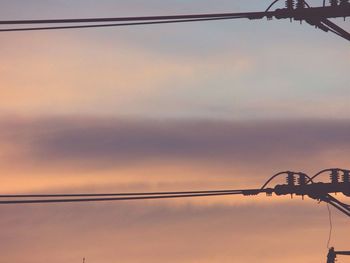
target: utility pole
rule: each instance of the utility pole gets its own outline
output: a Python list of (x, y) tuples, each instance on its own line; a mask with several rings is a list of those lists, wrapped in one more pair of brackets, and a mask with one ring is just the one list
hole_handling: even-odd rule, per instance
[(333, 246), (329, 250), (328, 254), (327, 255), (327, 263), (335, 263), (337, 256), (338, 255), (346, 255), (350, 256), (350, 251), (335, 251)]

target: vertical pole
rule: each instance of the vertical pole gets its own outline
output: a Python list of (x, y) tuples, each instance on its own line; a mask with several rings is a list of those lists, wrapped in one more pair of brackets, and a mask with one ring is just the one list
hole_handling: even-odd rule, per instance
[(331, 247), (329, 250), (328, 254), (327, 255), (327, 263), (335, 263), (336, 255), (335, 250), (334, 252), (334, 247)]

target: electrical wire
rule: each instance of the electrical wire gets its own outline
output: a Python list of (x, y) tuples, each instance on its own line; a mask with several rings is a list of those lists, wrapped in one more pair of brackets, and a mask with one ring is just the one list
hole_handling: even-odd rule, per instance
[[(283, 174), (290, 173), (288, 170), (284, 172), (281, 172), (274, 175), (259, 189), (248, 189), (240, 190), (236, 189), (222, 190), (213, 190), (191, 191), (151, 192), (140, 192), (118, 193), (89, 193), (67, 194), (62, 193), (58, 194), (14, 194), (0, 195), (0, 204), (22, 204), (45, 203), (56, 203), (79, 202), (111, 201), (141, 200), (152, 199), (186, 198), (191, 197), (219, 196), (228, 195), (244, 194), (250, 191), (258, 192), (262, 192), (268, 184), (270, 182), (275, 178)], [(36, 199), (29, 199), (34, 198)]]
[(223, 18), (230, 18), (234, 17), (239, 18), (247, 18), (264, 16), (270, 14), (265, 12), (245, 12), (243, 13), (221, 13), (199, 14), (173, 15), (161, 16), (148, 16), (126, 17), (112, 17), (94, 18), (62, 19), (39, 19), (17, 20), (0, 20), (0, 25), (7, 25), (30, 24), (56, 24), (79, 23), (99, 23), (114, 22), (118, 22), (155, 21), (177, 20), (190, 19), (200, 19)]
[[(131, 26), (140, 25), (163, 24), (193, 22), (205, 21), (224, 20), (243, 18), (261, 18), (268, 14), (265, 12), (250, 12), (246, 13), (225, 13), (180, 15), (162, 16), (150, 16), (128, 17), (93, 18), (71, 19), (52, 19), (30, 20), (1, 20), (0, 25), (15, 25), (24, 24), (28, 25), (41, 24), (65, 24), (69, 23), (74, 25), (60, 26), (62, 25), (50, 26), (32, 27), (0, 28), (0, 32), (32, 31), (45, 30), (74, 29), (92, 28), (109, 27)], [(87, 23), (95, 23), (93, 24), (85, 24)], [(112, 22), (119, 22), (117, 23), (110, 23)]]
[(326, 168), (328, 169), (324, 169), (320, 171), (311, 177), (309, 180), (313, 180), (322, 174), (326, 172), (339, 171), (347, 171), (347, 170), (339, 168)]
[[(109, 201), (143, 200), (150, 199), (181, 198), (194, 197), (217, 196), (230, 195), (243, 194), (249, 192), (257, 192), (255, 193), (263, 192), (268, 184), (275, 178), (284, 174), (293, 173), (295, 172), (285, 171), (276, 174), (269, 178), (263, 186), (259, 189), (244, 189), (212, 190), (190, 191), (178, 191), (156, 192), (140, 192), (118, 193), (87, 193), (67, 194), (63, 193), (55, 194), (14, 194), (0, 195), (0, 204), (20, 204), (43, 203), (56, 203), (79, 202)], [(36, 199), (29, 199), (34, 198)]]
[(270, 182), (276, 178), (282, 175), (291, 173), (295, 174), (295, 172), (287, 171), (282, 171), (284, 172), (280, 172), (272, 176), (262, 185), (261, 190), (265, 189)]
[[(307, 183), (314, 183), (313, 178), (326, 171), (334, 170), (332, 169), (325, 169), (318, 173), (314, 177), (310, 177), (304, 173), (287, 171), (277, 173), (268, 179), (260, 189), (240, 189), (212, 190), (190, 191), (178, 191), (156, 192), (138, 192), (116, 193), (83, 193), (71, 194), (67, 193), (47, 194), (10, 194), (0, 195), (0, 204), (19, 204), (42, 203), (56, 203), (79, 202), (110, 201), (136, 200), (157, 199), (175, 198), (196, 197), (214, 196), (235, 195), (239, 194), (246, 195), (255, 195), (261, 193), (274, 193), (274, 188), (265, 188), (273, 179), (284, 174), (291, 175), (289, 174), (304, 176), (309, 180)], [(336, 205), (340, 202), (333, 202), (334, 198), (327, 194), (325, 199), (317, 198), (330, 204), (339, 209), (343, 208)], [(330, 232), (328, 245), (330, 241), (332, 228), (331, 215), (330, 217)], [(346, 170), (338, 169), (344, 171)]]
[(189, 22), (210, 21), (227, 20), (236, 19), (240, 17), (219, 17), (217, 18), (213, 18), (193, 19), (171, 20), (157, 21), (143, 22), (121, 23), (98, 24), (82, 25), (60, 26), (35, 27), (31, 27), (9, 28), (0, 28), (0, 32), (8, 32), (29, 31), (34, 31), (51, 30), (74, 29), (94, 28), (109, 27), (135, 26), (148, 25), (160, 24), (183, 23)]
[[(0, 20), (0, 25), (9, 26), (0, 28), (0, 32), (36, 31), (51, 30), (74, 29), (111, 27), (134, 26), (177, 23), (192, 22), (204, 21), (223, 20), (243, 18), (254, 19), (271, 18), (275, 16), (278, 18), (293, 18), (294, 14), (290, 14), (285, 17), (284, 16), (280, 17), (280, 12), (278, 9), (274, 11), (270, 11), (272, 6), (280, 0), (276, 0), (263, 12), (253, 12), (231, 13), (218, 13), (196, 14), (177, 15), (157, 16), (118, 17), (87, 18), (57, 19), (38, 19), (16, 20)], [(350, 34), (332, 22), (325, 18), (315, 22), (313, 18), (308, 20), (305, 16), (304, 20), (310, 24), (320, 28), (327, 32), (329, 31), (347, 40), (350, 40)], [(40, 24), (44, 26), (20, 27), (12, 27), (15, 25), (36, 25)], [(306, 7), (310, 8), (310, 6), (304, 1)], [(48, 24), (57, 24), (54, 26), (48, 26)], [(63, 24), (72, 24), (70, 25), (61, 25)]]
[[(266, 181), (266, 183), (259, 189), (241, 189), (211, 190), (189, 191), (177, 191), (155, 192), (138, 192), (116, 193), (87, 193), (67, 194), (63, 193), (53, 194), (10, 194), (0, 195), (0, 199), (12, 199), (10, 200), (0, 200), (0, 204), (23, 203), (39, 203), (40, 201), (45, 202), (70, 202), (95, 201), (130, 200), (153, 199), (166, 198), (187, 197), (204, 196), (219, 195), (223, 195), (242, 194), (247, 191), (258, 191), (264, 190), (271, 181), (278, 176), (285, 174), (292, 173), (289, 171), (283, 171), (285, 172), (280, 172), (274, 175)], [(41, 199), (29, 200), (12, 200), (20, 198), (39, 198)], [(94, 198), (90, 198), (76, 199), (79, 197), (96, 197)], [(46, 200), (40, 198), (54, 198), (56, 199), (50, 199)], [(58, 199), (56, 198), (73, 198), (75, 199)]]
[(196, 197), (217, 196), (232, 195), (241, 194), (241, 192), (237, 192), (233, 191), (233, 192), (214, 193), (198, 194), (193, 194), (171, 195), (160, 195), (138, 196), (117, 197), (99, 198), (82, 198), (66, 199), (68, 198), (60, 199), (32, 199), (10, 200), (0, 200), (0, 204), (24, 204), (47, 203), (63, 203), (84, 202), (88, 202), (111, 201), (126, 201), (137, 200), (158, 199), (162, 199), (185, 198)]
[(333, 226), (332, 219), (332, 215), (331, 210), (329, 204), (330, 203), (327, 203), (327, 207), (329, 220), (329, 232), (327, 244), (327, 249), (331, 248), (330, 247), (330, 243), (332, 235)]
[(37, 198), (58, 197), (95, 197), (118, 196), (137, 196), (160, 195), (173, 195), (196, 194), (203, 194), (224, 193), (241, 192), (245, 190), (234, 190), (230, 189), (232, 190), (210, 190), (192, 191), (188, 191), (154, 192), (138, 192), (116, 193), (89, 193), (67, 194), (18, 194), (0, 195), (0, 198)]
[[(111, 201), (141, 200), (152, 199), (186, 198), (191, 197), (220, 196), (242, 194), (248, 191), (252, 191), (251, 189), (237, 190), (239, 189), (231, 189), (227, 190), (212, 190), (190, 191), (178, 191), (156, 192), (140, 192), (118, 193), (89, 193), (67, 194), (62, 193), (58, 194), (14, 194), (0, 195), (0, 204), (20, 204), (43, 203), (56, 203), (79, 202)], [(255, 191), (260, 191), (260, 189), (252, 189)], [(270, 179), (265, 185), (271, 180)], [(36, 199), (29, 199), (34, 198)]]

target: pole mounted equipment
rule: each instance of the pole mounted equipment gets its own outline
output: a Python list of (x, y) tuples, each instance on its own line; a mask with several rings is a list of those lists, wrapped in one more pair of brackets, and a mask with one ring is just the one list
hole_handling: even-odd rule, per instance
[[(321, 171), (312, 177), (307, 176), (305, 173), (295, 172), (286, 172), (286, 176), (287, 184), (279, 184), (272, 188), (266, 188), (266, 183), (261, 189), (243, 190), (242, 194), (247, 196), (252, 195), (256, 195), (261, 193), (265, 193), (269, 195), (274, 194), (278, 196), (285, 195), (307, 196), (312, 199), (330, 204), (331, 205), (346, 215), (350, 217), (350, 205), (342, 202), (329, 194), (336, 193), (341, 193), (350, 198), (350, 182), (349, 177), (350, 171), (345, 169), (335, 168), (329, 168)], [(315, 179), (326, 172), (330, 173), (330, 182), (315, 182)], [(269, 183), (272, 180), (268, 180)]]
[[(244, 18), (252, 20), (267, 18), (268, 20), (277, 19), (288, 19), (291, 21), (305, 22), (313, 26), (326, 32), (331, 32), (349, 41), (350, 41), (350, 33), (345, 30), (328, 19), (335, 18), (345, 18), (350, 16), (350, 0), (331, 0), (329, 5), (326, 5), (326, 1), (323, 1), (323, 5), (318, 7), (312, 7), (304, 0), (285, 0), (285, 8), (276, 9), (271, 12), (271, 8), (281, 0), (274, 0), (264, 12), (225, 13), (193, 14), (162, 16), (149, 16), (127, 17), (89, 18), (54, 19), (16, 20), (0, 20), (0, 32), (26, 31), (51, 30), (89, 28), (111, 27), (164, 24), (175, 23), (200, 22), (206, 21), (239, 19)], [(25, 25), (23, 28), (21, 25)]]
[(328, 252), (327, 257), (327, 263), (335, 263), (336, 261), (337, 255), (345, 255), (350, 256), (350, 251), (335, 251), (334, 247), (331, 247)]
[[(204, 197), (238, 195), (251, 196), (263, 193), (269, 196), (275, 194), (276, 196), (289, 195), (301, 196), (302, 197), (307, 196), (312, 199), (319, 201), (325, 202), (333, 206), (346, 215), (350, 217), (350, 205), (344, 203), (329, 194), (337, 193), (341, 193), (350, 198), (350, 170), (335, 168), (330, 168), (321, 171), (311, 177), (304, 173), (300, 172), (286, 171), (277, 173), (267, 180), (265, 184), (260, 188), (256, 189), (230, 189), (222, 190), (188, 191), (164, 192), (145, 192), (123, 193), (89, 193), (67, 194), (16, 194), (0, 195), (0, 205), (23, 204), (50, 203), (94, 202), (109, 201), (134, 201), (141, 200), (164, 199)], [(273, 187), (267, 187), (274, 179), (285, 175), (286, 184), (278, 184)], [(324, 173), (330, 173), (330, 182), (317, 182), (314, 180)]]
[[(257, 189), (231, 190), (188, 191), (166, 192), (147, 192), (125, 193), (104, 193), (100, 194), (94, 193), (70, 194), (26, 194), (0, 195), (0, 205), (20, 204), (57, 203), (87, 202), (110, 201), (128, 201), (175, 198), (211, 197), (215, 196), (234, 195), (239, 195), (250, 196), (264, 193), (269, 196), (274, 194), (278, 196), (284, 195), (299, 196), (307, 196), (320, 202), (324, 202), (331, 205), (349, 217), (350, 217), (350, 205), (342, 202), (330, 194), (341, 193), (350, 198), (350, 170), (335, 168), (331, 168), (322, 170), (311, 177), (304, 173), (288, 171), (280, 172), (274, 175), (266, 181), (261, 188)], [(350, 251), (335, 251), (334, 248), (330, 248), (327, 257), (327, 263), (335, 263), (337, 255), (350, 255)], [(274, 179), (285, 175), (286, 184), (278, 184), (273, 187), (267, 187)], [(324, 173), (329, 173), (330, 182), (317, 182), (314, 180)]]

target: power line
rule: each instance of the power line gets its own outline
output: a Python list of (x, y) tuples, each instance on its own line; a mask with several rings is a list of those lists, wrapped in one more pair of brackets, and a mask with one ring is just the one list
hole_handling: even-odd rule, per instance
[(170, 195), (160, 195), (138, 196), (117, 197), (105, 198), (88, 198), (66, 199), (68, 198), (60, 199), (32, 199), (10, 200), (6, 200), (0, 201), (0, 204), (24, 204), (47, 203), (61, 203), (84, 202), (88, 202), (111, 201), (127, 201), (136, 200), (159, 199), (163, 199), (186, 198), (199, 197), (214, 196), (218, 196), (231, 195), (242, 194), (242, 191), (233, 191), (231, 192), (214, 193), (198, 194), (192, 194)]
[[(9, 200), (0, 200), (0, 204), (10, 204), (47, 203), (70, 202), (81, 202), (104, 201), (111, 201), (134, 200), (153, 199), (172, 198), (195, 197), (199, 197), (223, 195), (245, 194), (250, 195), (251, 193), (270, 192), (271, 188), (266, 188), (267, 184), (276, 177), (283, 174), (294, 173), (289, 171), (280, 172), (271, 177), (260, 189), (243, 189), (210, 190), (188, 191), (177, 191), (155, 192), (138, 192), (116, 193), (89, 193), (67, 194), (62, 193), (56, 194), (14, 194), (0, 195), (0, 199), (11, 199)], [(39, 199), (26, 199), (28, 198), (41, 198)], [(40, 199), (42, 198), (55, 198), (53, 199)], [(74, 198), (72, 199), (66, 199), (67, 198)], [(85, 197), (83, 198), (77, 198), (79, 197)], [(63, 197), (64, 199), (58, 199)], [(19, 200), (18, 198), (23, 198)]]
[(61, 19), (39, 19), (17, 20), (0, 20), (0, 25), (7, 25), (30, 24), (55, 24), (78, 23), (95, 23), (118, 22), (124, 22), (147, 21), (161, 21), (172, 20), (195, 19), (200, 19), (223, 18), (230, 18), (234, 17), (239, 18), (246, 18), (259, 16), (264, 15), (269, 15), (265, 12), (246, 12), (244, 13), (222, 13), (200, 14), (172, 15), (162, 16), (145, 16), (123, 17), (111, 17), (91, 18), (87, 18), (69, 19), (65, 18)]
[[(298, 175), (299, 173), (288, 171), (280, 172), (274, 175), (259, 189), (241, 189), (211, 190), (189, 191), (177, 191), (155, 192), (139, 192), (117, 193), (89, 193), (67, 194), (62, 193), (54, 194), (14, 194), (0, 195), (0, 199), (8, 199), (6, 200), (0, 200), (0, 204), (22, 204), (45, 203), (56, 203), (79, 202), (113, 201), (139, 200), (154, 199), (184, 198), (193, 197), (217, 196), (243, 194), (244, 195), (254, 195), (265, 192), (269, 194), (273, 192), (274, 189), (266, 187), (273, 179), (284, 174), (294, 174)], [(34, 199), (27, 199), (29, 198), (36, 198)]]
[[(311, 7), (303, 0), (307, 8), (304, 6), (297, 8), (290, 6), (286, 8), (269, 11), (269, 9), (279, 0), (275, 0), (266, 11), (262, 12), (221, 13), (194, 14), (178, 15), (154, 16), (118, 17), (84, 18), (43, 19), (13, 20), (0, 20), (0, 25), (6, 27), (0, 28), (0, 32), (28, 31), (49, 30), (95, 28), (145, 25), (179, 23), (218, 20), (244, 18), (253, 19), (261, 19), (265, 17), (269, 19), (275, 18), (278, 19), (289, 19), (297, 21), (305, 21), (309, 24), (326, 32), (331, 32), (347, 40), (350, 40), (350, 33), (333, 23), (327, 18), (350, 17), (350, 3), (346, 2), (340, 5), (333, 6)], [(20, 27), (10, 27), (17, 25), (40, 25), (44, 26)], [(54, 26), (48, 26), (48, 24), (57, 24)], [(61, 25), (63, 24), (71, 24), (69, 25)]]
[[(31, 27), (1, 28), (0, 32), (30, 31), (47, 30), (74, 29), (92, 28), (111, 27), (131, 26), (140, 25), (168, 24), (173, 23), (195, 22), (206, 21), (225, 20), (243, 18), (253, 18), (257, 17), (262, 18), (261, 12), (250, 12), (246, 13), (224, 13), (202, 14), (175, 15), (165, 16), (149, 16), (127, 17), (92, 18), (72, 19), (61, 19), (19, 20), (0, 20), (0, 25), (19, 25), (55, 24), (72, 24), (74, 25), (60, 26), (62, 25), (53, 26)], [(93, 24), (85, 24), (87, 23), (95, 23)], [(119, 22), (117, 23), (110, 23), (112, 22)]]
[(143, 22), (121, 23), (99, 24), (82, 25), (60, 26), (33, 27), (8, 28), (2, 28), (1, 27), (0, 32), (8, 32), (29, 31), (34, 31), (51, 30), (74, 29), (94, 28), (109, 27), (135, 26), (146, 25), (162, 24), (183, 23), (189, 22), (212, 21), (237, 19), (241, 17), (219, 17), (217, 18), (213, 18), (191, 19), (187, 19), (156, 21)]
[(330, 207), (328, 202), (327, 204), (328, 215), (329, 221), (329, 231), (327, 243), (327, 247), (329, 250), (330, 246), (330, 243), (332, 235), (333, 226), (332, 219), (332, 215)]
[[(304, 173), (300, 172), (287, 171), (278, 173), (272, 176), (261, 188), (255, 189), (248, 189), (240, 190), (236, 189), (222, 190), (190, 191), (145, 192), (115, 193), (102, 193), (54, 194), (20, 194), (0, 195), (0, 204), (23, 204), (46, 203), (59, 203), (113, 201), (140, 200), (200, 197), (235, 195), (239, 194), (246, 196), (257, 195), (264, 192), (268, 195), (276, 194), (277, 196), (288, 195), (309, 196), (310, 198), (330, 204), (346, 215), (350, 216), (350, 205), (343, 203), (329, 194), (332, 193), (342, 193), (347, 196), (350, 196), (350, 171), (345, 169), (335, 168), (323, 170), (315, 175), (311, 177)], [(331, 172), (331, 182), (326, 183), (320, 182), (315, 183), (314, 178), (325, 172)], [(281, 175), (285, 175), (286, 184), (279, 184), (272, 188), (266, 187), (270, 182)]]
[(163, 195), (173, 195), (196, 194), (203, 194), (224, 193), (241, 192), (245, 190), (234, 190), (230, 189), (232, 190), (213, 190), (191, 191), (185, 191), (151, 192), (139, 192), (117, 193), (89, 193), (67, 194), (28, 194), (0, 195), (0, 198), (35, 198), (56, 197), (93, 197), (116, 196), (140, 196)]

